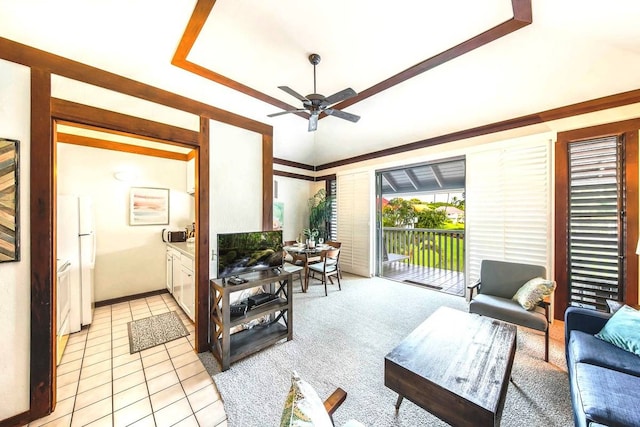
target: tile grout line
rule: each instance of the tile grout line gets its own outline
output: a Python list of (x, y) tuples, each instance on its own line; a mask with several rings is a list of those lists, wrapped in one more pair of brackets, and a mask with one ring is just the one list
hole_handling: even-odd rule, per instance
[[(172, 366), (177, 377), (181, 388), (185, 396), (188, 405), (191, 411), (191, 414), (187, 416), (173, 424), (173, 426), (183, 421), (192, 416), (196, 419), (196, 422), (199, 426), (193, 407), (190, 402), (188, 396), (189, 396), (183, 386), (183, 382), (178, 375), (177, 370), (172, 357), (165, 343), (164, 345), (165, 349), (169, 355), (169, 360)], [(162, 300), (168, 310), (171, 310), (164, 299)], [(187, 338), (187, 341), (191, 347), (193, 352), (193, 348)]]
[[(149, 398), (149, 403), (151, 407), (151, 413), (155, 427), (156, 426), (158, 425), (156, 418), (156, 411), (154, 410), (153, 403), (151, 399), (151, 393), (149, 389), (149, 384), (147, 379), (147, 375), (144, 368), (145, 368), (142, 355), (140, 351), (140, 356), (142, 367), (143, 377), (144, 375), (145, 380), (145, 384)], [(151, 308), (146, 298), (144, 299), (145, 303), (150, 314), (153, 315)]]
[[(157, 426), (154, 409), (152, 403), (150, 390), (149, 390), (147, 377), (145, 372), (143, 359), (141, 350), (138, 353), (142, 374), (144, 378), (145, 383), (145, 387), (147, 391), (147, 397), (151, 411), (151, 415), (155, 426)], [(131, 322), (138, 319), (134, 319), (134, 312), (130, 302), (129, 303), (129, 309), (131, 316)], [(144, 300), (147, 310), (153, 315), (150, 307), (146, 298)], [(142, 420), (148, 416), (145, 416), (135, 421), (132, 424), (136, 423)], [(114, 417), (113, 424), (115, 427), (115, 409), (114, 412)], [(136, 403), (138, 402), (134, 402), (129, 405)], [(127, 336), (129, 334), (127, 331)]]

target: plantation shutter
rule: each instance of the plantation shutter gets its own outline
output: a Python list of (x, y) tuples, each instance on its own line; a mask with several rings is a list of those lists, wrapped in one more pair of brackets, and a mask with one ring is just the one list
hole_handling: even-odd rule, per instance
[(483, 259), (490, 259), (540, 265), (547, 267), (547, 276), (551, 278), (552, 221), (551, 216), (551, 143), (547, 140), (526, 143), (518, 141), (503, 147), (467, 155), (466, 160), (466, 173), (465, 206), (466, 236), (465, 251), (467, 255), (466, 281), (471, 284), (476, 282), (480, 275), (480, 264)]
[(621, 251), (619, 235), (620, 219), (620, 157), (618, 141), (616, 136), (569, 143), (569, 166), (570, 182), (569, 205), (569, 289), (571, 305), (607, 311), (606, 299), (619, 300), (619, 279), (621, 275)]
[(337, 180), (333, 179), (329, 181), (329, 193), (332, 197), (331, 205), (331, 209), (330, 228), (329, 226), (331, 240), (337, 241), (337, 233), (338, 225), (337, 221), (338, 216), (337, 199)]
[(343, 271), (367, 277), (371, 276), (372, 249), (371, 244), (371, 217), (372, 213), (371, 186), (371, 175), (367, 172), (339, 175), (337, 177), (337, 240), (342, 243), (340, 255), (340, 264)]

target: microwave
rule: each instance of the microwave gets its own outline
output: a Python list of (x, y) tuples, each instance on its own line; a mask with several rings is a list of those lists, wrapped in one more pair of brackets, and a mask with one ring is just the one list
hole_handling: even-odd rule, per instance
[(181, 231), (170, 231), (166, 229), (162, 229), (162, 241), (165, 242), (185, 242), (187, 239), (187, 232), (183, 230)]

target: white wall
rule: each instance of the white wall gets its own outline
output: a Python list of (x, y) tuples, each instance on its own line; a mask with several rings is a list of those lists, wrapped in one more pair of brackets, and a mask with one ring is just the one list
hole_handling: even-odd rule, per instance
[[(57, 143), (57, 193), (62, 194), (90, 195), (94, 202), (96, 222), (96, 245), (95, 294), (96, 301), (101, 301), (165, 288), (165, 245), (161, 239), (161, 229), (182, 229), (193, 222), (194, 214), (194, 198), (186, 193), (186, 162), (136, 154)], [(129, 226), (129, 195), (131, 186), (165, 188), (170, 188), (170, 225)], [(133, 182), (124, 182), (114, 179), (114, 172), (125, 169), (134, 170), (139, 177)]]
[[(226, 124), (211, 120), (210, 125), (210, 246), (212, 251), (217, 251), (217, 233), (255, 231), (262, 231), (262, 135)], [(217, 271), (217, 260), (213, 258), (210, 267), (210, 277), (216, 277)]]
[(19, 227), (20, 249), (20, 262), (0, 263), (0, 332), (5, 348), (0, 354), (0, 419), (1, 420), (29, 410), (30, 335), (30, 229), (30, 78), (30, 68), (0, 60), (0, 137), (19, 140), (19, 204), (20, 214)]
[(283, 240), (296, 240), (296, 237), (301, 234), (303, 229), (308, 227), (308, 216), (309, 212), (307, 200), (311, 197), (315, 183), (312, 181), (277, 176), (273, 178), (277, 183), (278, 193), (276, 198), (274, 193), (274, 201), (284, 203), (284, 215)]

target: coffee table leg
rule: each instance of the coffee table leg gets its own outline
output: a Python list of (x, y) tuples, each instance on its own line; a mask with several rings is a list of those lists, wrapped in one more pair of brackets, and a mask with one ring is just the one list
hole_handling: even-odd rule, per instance
[(396, 410), (396, 412), (398, 412), (401, 404), (403, 400), (403, 396), (401, 395), (399, 395), (395, 406)]

